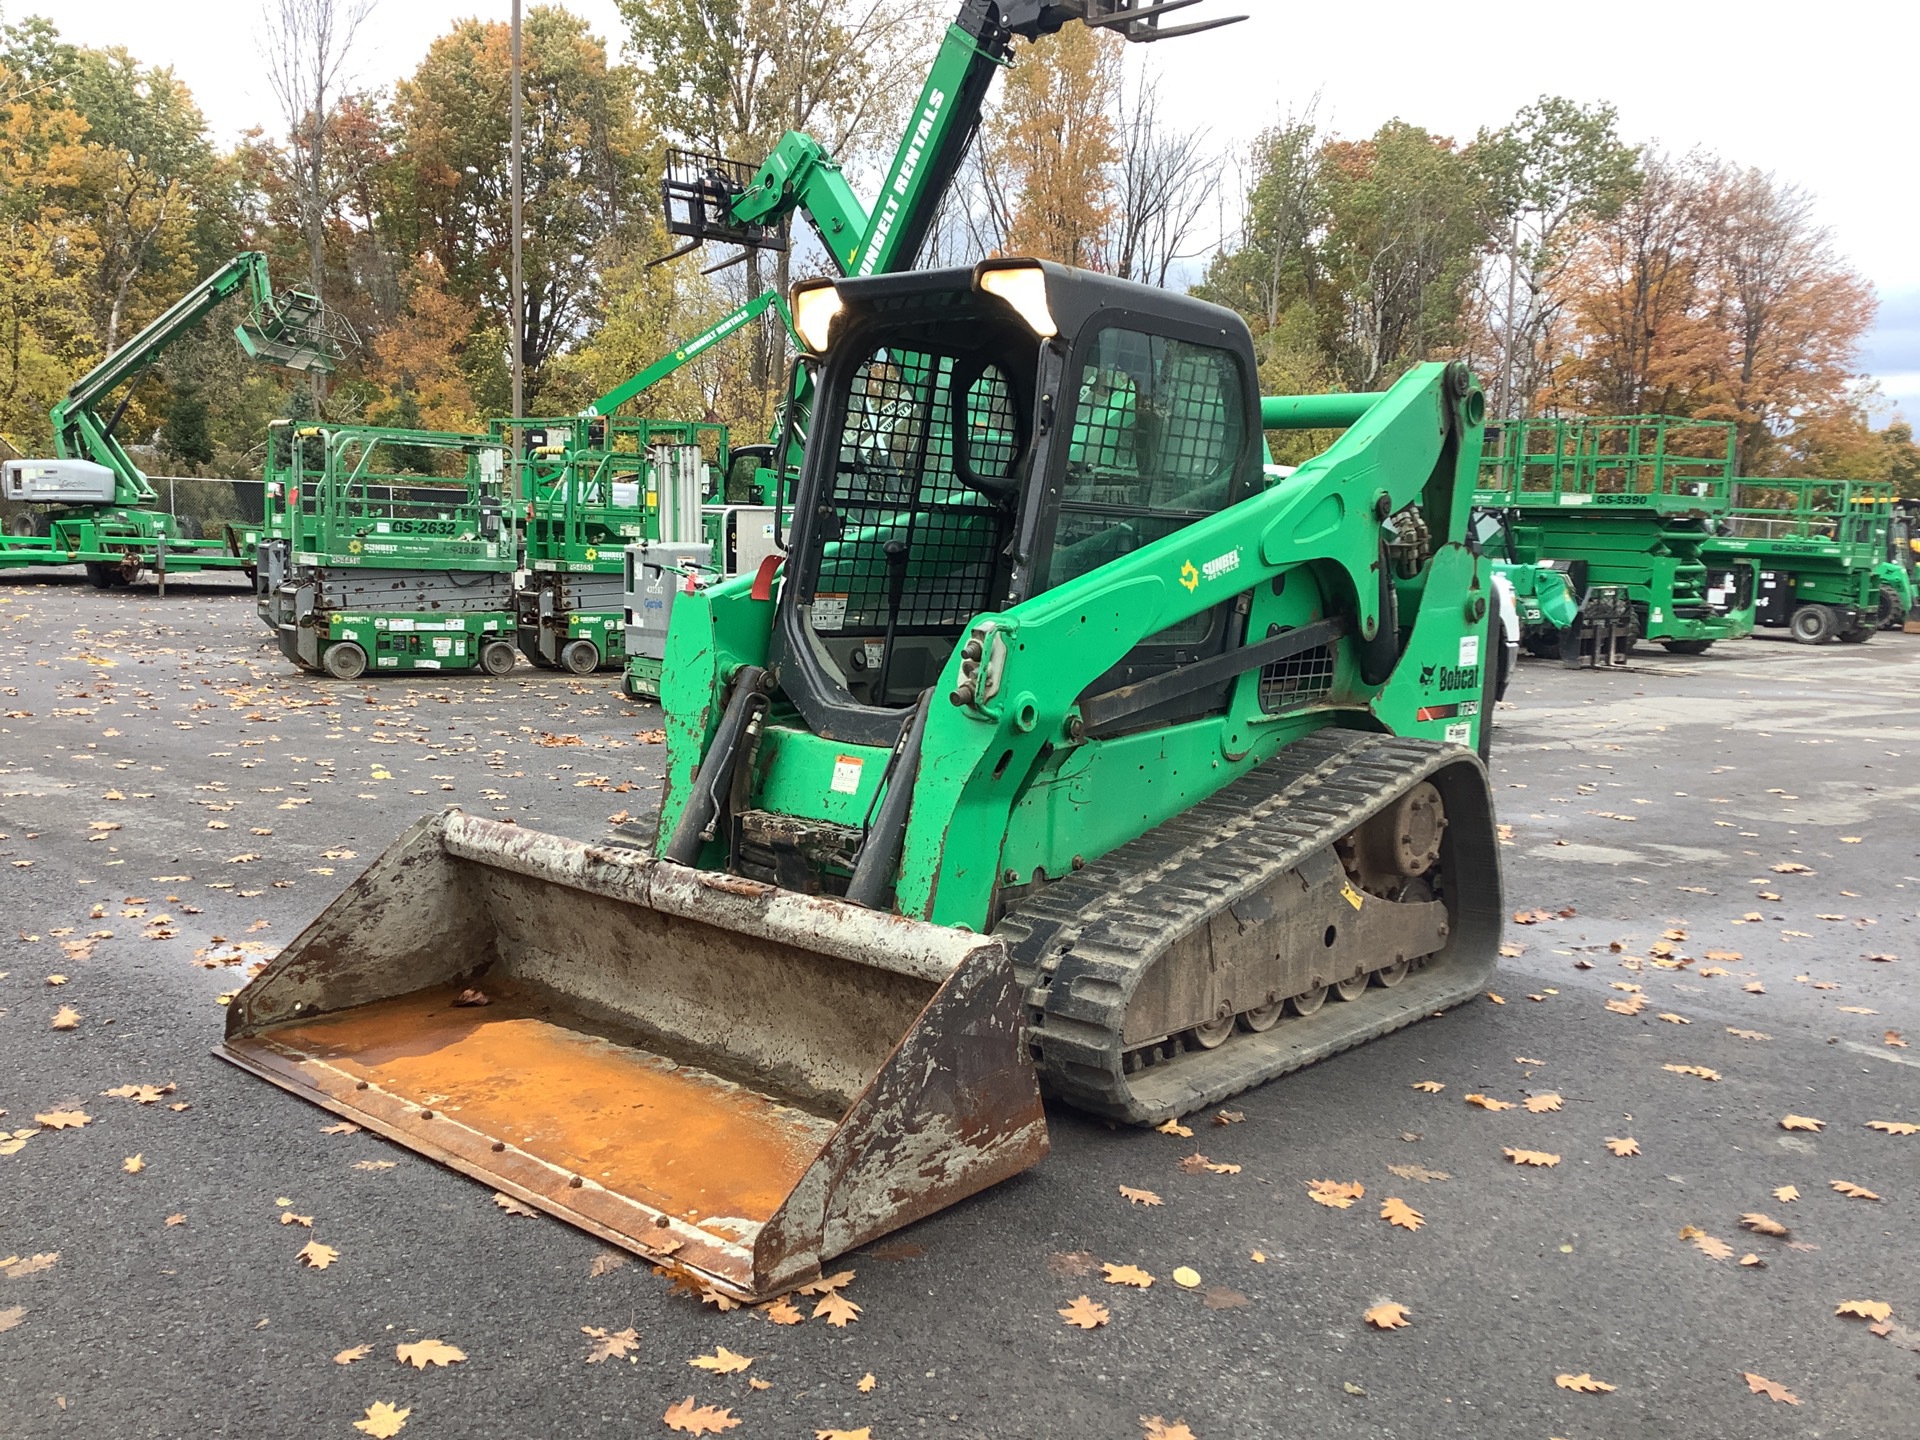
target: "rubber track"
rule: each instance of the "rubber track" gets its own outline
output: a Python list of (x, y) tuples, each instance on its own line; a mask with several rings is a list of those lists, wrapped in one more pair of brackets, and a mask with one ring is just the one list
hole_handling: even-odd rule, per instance
[[(1330, 728), (1301, 739), (1214, 796), (1016, 905), (994, 930), (1008, 945), (1027, 996), (1030, 1043), (1049, 1089), (1078, 1107), (1119, 1120), (1149, 1124), (1198, 1109), (1467, 999), (1485, 985), (1494, 964), (1503, 914), (1489, 785), (1478, 757), (1458, 746)], [(1324, 871), (1334, 842), (1423, 778), (1440, 785), (1448, 808), (1453, 929), (1445, 950), (1391, 989), (1375, 987), (1353, 1003), (1330, 999), (1313, 1017), (1287, 1017), (1265, 1034), (1238, 1032), (1215, 1051), (1193, 1050), (1126, 1073), (1122, 1045), (1127, 1005), (1141, 977), (1174, 943), (1243, 897), (1304, 863)]]

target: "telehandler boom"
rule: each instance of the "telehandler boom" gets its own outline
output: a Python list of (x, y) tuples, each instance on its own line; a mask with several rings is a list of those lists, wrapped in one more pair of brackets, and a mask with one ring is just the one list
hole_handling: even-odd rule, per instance
[[(961, 270), (810, 282), (794, 293), (795, 326), (819, 371), (785, 560), (681, 596), (671, 616), (665, 683), (668, 761), (657, 853), (579, 843), (451, 811), (419, 822), (232, 1001), (223, 1056), (295, 1092), (736, 1298), (772, 1295), (814, 1276), (823, 1262), (1035, 1164), (1048, 1148), (1040, 1087), (1092, 1112), (1141, 1124), (1185, 1113), (1470, 998), (1489, 976), (1501, 923), (1499, 868), (1487, 774), (1475, 748), (1490, 720), (1489, 568), (1466, 542), (1485, 403), (1464, 366), (1422, 364), (1381, 395), (1260, 398), (1250, 331), (1236, 315), (1194, 299), (1039, 262), (1007, 260)], [(1281, 479), (1263, 467), (1262, 428), (1345, 427), (1328, 450)]]

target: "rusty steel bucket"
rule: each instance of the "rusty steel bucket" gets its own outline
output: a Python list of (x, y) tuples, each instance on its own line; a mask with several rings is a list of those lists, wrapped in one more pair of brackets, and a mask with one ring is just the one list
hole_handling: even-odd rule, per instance
[(452, 812), (419, 821), (231, 1001), (221, 1057), (610, 1242), (690, 1272), (737, 1299), (763, 1299), (814, 1277), (824, 1262), (1017, 1173), (1044, 1157), (1048, 1142), (1036, 1077), (1022, 1052), (1020, 996), (1004, 946), (985, 937)]

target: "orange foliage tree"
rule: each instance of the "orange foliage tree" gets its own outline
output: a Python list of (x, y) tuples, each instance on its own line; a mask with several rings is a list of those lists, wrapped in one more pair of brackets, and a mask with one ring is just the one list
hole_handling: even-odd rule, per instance
[(1112, 117), (1120, 79), (1121, 42), (1086, 26), (1069, 26), (1055, 35), (1021, 48), (1006, 83), (992, 159), (1013, 192), (1006, 245), (1011, 252), (1093, 269), (1108, 269), (1107, 241), (1113, 219), (1111, 167), (1120, 159), (1119, 137)]

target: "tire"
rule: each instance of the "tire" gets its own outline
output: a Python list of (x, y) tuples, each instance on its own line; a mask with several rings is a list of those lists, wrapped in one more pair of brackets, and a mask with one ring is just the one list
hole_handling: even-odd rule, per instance
[(562, 649), (560, 657), (562, 666), (569, 672), (577, 676), (590, 675), (600, 667), (600, 651), (590, 639), (575, 639)]
[(1680, 655), (1700, 655), (1706, 653), (1715, 642), (1709, 638), (1705, 640), (1669, 640), (1661, 642), (1669, 653)]
[(367, 671), (368, 661), (366, 653), (356, 642), (342, 641), (331, 645), (322, 653), (322, 665), (326, 672), (334, 678), (343, 681), (357, 680)]
[(43, 519), (32, 511), (25, 511), (10, 517), (6, 524), (6, 535), (17, 538), (30, 538), (44, 536), (47, 532)]
[(1863, 622), (1851, 628), (1841, 631), (1838, 638), (1841, 643), (1850, 644), (1862, 644), (1871, 640), (1876, 628), (1871, 624)]
[(1484, 657), (1479, 698), (1478, 727), (1476, 751), (1483, 764), (1491, 764), (1494, 716), (1497, 693), (1501, 687), (1496, 676), (1505, 655), (1501, 625), (1497, 620), (1488, 628), (1487, 643), (1495, 646), (1496, 654)]
[(115, 582), (116, 568), (103, 562), (85, 562), (84, 568), (87, 579), (94, 588), (104, 590), (111, 588)]
[(174, 520), (174, 528), (177, 538), (184, 540), (199, 540), (204, 538), (204, 530), (197, 517), (190, 515), (175, 515)]
[(484, 642), (479, 653), (479, 665), (484, 672), (493, 676), (503, 676), (512, 671), (518, 658), (515, 646), (504, 640), (495, 639)]
[(1904, 627), (1905, 614), (1898, 591), (1893, 586), (1883, 585), (1879, 588), (1879, 603), (1876, 621), (1877, 628), (1883, 630), (1900, 630)]
[(1824, 644), (1834, 638), (1839, 628), (1839, 618), (1832, 608), (1819, 603), (1809, 603), (1798, 607), (1793, 613), (1789, 626), (1792, 639), (1799, 643), (1813, 645)]

